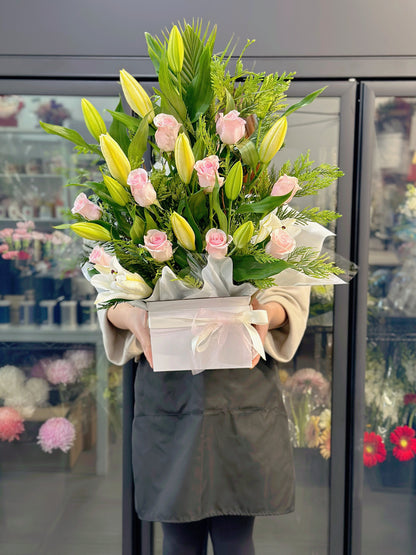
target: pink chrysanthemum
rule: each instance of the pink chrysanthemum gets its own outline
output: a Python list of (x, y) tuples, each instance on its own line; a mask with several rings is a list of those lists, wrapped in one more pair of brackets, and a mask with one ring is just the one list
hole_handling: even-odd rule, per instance
[(60, 449), (64, 452), (67, 452), (73, 445), (75, 438), (75, 429), (72, 423), (67, 419), (63, 417), (56, 417), (48, 419), (40, 428), (37, 439), (39, 444), (44, 452), (50, 453), (55, 449)]
[(312, 368), (306, 368), (296, 371), (285, 383), (285, 389), (286, 389), (294, 393), (302, 394), (311, 393), (318, 396), (321, 400), (325, 400), (328, 396), (330, 392), (330, 385), (327, 379), (319, 372)]
[(91, 367), (94, 361), (94, 354), (92, 350), (84, 349), (76, 349), (72, 350), (69, 350), (64, 353), (64, 358), (71, 361), (79, 372), (80, 372)]
[(23, 420), (19, 412), (13, 408), (9, 407), (0, 407), (0, 441), (9, 441), (18, 440), (20, 435), (24, 430)]
[(53, 361), (53, 359), (49, 358), (43, 358), (45, 359), (41, 359), (32, 366), (31, 373), (31, 377), (38, 378), (46, 378), (46, 370), (48, 367)]
[(55, 385), (60, 384), (65, 384), (63, 385), (71, 384), (76, 382), (79, 376), (78, 372), (74, 365), (70, 360), (64, 359), (58, 359), (53, 361), (47, 366), (45, 371), (46, 377), (50, 383)]

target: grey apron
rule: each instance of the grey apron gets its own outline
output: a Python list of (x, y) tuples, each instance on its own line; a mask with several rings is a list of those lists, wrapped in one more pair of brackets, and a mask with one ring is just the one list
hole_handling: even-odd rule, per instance
[(294, 510), (294, 469), (286, 415), (273, 362), (269, 366), (262, 362), (254, 369), (232, 369), (208, 370), (195, 376), (188, 371), (154, 373), (143, 356), (138, 363), (135, 385), (135, 408), (132, 432), (133, 462), (136, 512), (142, 520), (166, 522), (187, 522), (220, 515), (267, 515), (288, 513)]

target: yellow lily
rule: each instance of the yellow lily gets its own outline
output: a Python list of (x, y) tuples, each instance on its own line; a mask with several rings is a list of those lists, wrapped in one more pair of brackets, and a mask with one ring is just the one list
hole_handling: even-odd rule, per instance
[(187, 184), (190, 182), (194, 168), (195, 160), (193, 152), (188, 138), (184, 133), (180, 133), (177, 138), (175, 144), (175, 161), (178, 173), (184, 183)]
[(131, 169), (130, 163), (123, 151), (117, 142), (107, 133), (107, 134), (100, 135), (100, 142), (101, 150), (107, 164), (109, 170), (112, 176), (123, 185), (127, 187), (127, 179)]
[(168, 63), (172, 70), (176, 73), (180, 73), (182, 69), (184, 57), (184, 46), (182, 37), (176, 25), (174, 25), (170, 33), (167, 50)]
[(77, 222), (70, 225), (71, 230), (81, 237), (89, 240), (98, 241), (110, 241), (112, 238), (110, 232), (105, 228), (98, 224), (86, 222)]
[(196, 248), (195, 243), (195, 235), (193, 230), (189, 223), (182, 216), (175, 212), (171, 216), (171, 222), (173, 231), (177, 239), (179, 244), (184, 248), (193, 252)]
[(148, 114), (149, 114), (149, 121), (153, 120), (154, 116), (153, 105), (147, 93), (134, 77), (125, 70), (124, 69), (120, 71), (120, 80), (123, 92), (127, 102), (132, 110), (142, 117), (142, 118)]
[(85, 98), (81, 99), (81, 105), (85, 123), (89, 131), (94, 138), (98, 141), (101, 134), (106, 134), (107, 132), (106, 126), (103, 119), (97, 110), (90, 101)]
[(237, 199), (237, 198), (240, 193), (242, 185), (243, 179), (243, 171), (241, 162), (237, 161), (232, 167), (227, 176), (224, 186), (225, 193), (228, 199), (233, 200)]
[(121, 206), (125, 206), (130, 198), (129, 194), (124, 187), (113, 178), (107, 175), (103, 175), (103, 181), (107, 188), (110, 195), (115, 202)]
[(263, 139), (260, 146), (259, 151), (259, 157), (262, 163), (269, 163), (281, 147), (284, 141), (286, 135), (287, 129), (287, 117), (281, 117), (276, 121), (266, 134)]

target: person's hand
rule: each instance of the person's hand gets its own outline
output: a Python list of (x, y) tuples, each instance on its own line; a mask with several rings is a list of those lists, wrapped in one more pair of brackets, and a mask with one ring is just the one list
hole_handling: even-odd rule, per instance
[[(274, 301), (262, 304), (258, 301), (255, 295), (251, 298), (251, 305), (254, 310), (264, 310), (267, 312), (268, 320), (268, 324), (253, 324), (259, 335), (263, 345), (264, 345), (267, 334), (269, 330), (279, 327), (286, 321), (287, 317), (286, 309), (279, 303)], [(260, 360), (260, 354), (257, 354), (253, 359), (251, 368), (254, 368)]]
[(153, 368), (153, 363), (151, 346), (150, 331), (148, 325), (148, 315), (147, 311), (141, 308), (133, 306), (127, 302), (123, 302), (111, 307), (107, 312), (107, 318), (117, 328), (130, 331), (136, 338), (139, 342), (143, 350), (143, 352), (151, 367)]

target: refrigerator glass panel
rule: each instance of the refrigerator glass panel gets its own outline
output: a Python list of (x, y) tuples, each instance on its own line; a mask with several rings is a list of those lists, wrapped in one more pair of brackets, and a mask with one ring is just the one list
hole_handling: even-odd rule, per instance
[[(100, 175), (95, 156), (79, 156), (70, 141), (45, 133), (39, 126), (39, 120), (56, 125), (63, 125), (79, 132), (90, 142), (95, 142), (86, 130), (81, 109), (81, 98), (77, 96), (19, 95), (2, 95), (0, 101), (0, 376), (0, 552), (45, 555), (91, 553), (109, 554), (121, 553), (122, 532), (121, 513), (122, 479), (121, 475), (122, 435), (121, 404), (121, 368), (109, 364), (104, 355), (94, 302), (95, 291), (80, 273), (81, 245), (72, 233), (53, 228), (64, 221), (76, 195), (85, 189), (64, 187), (67, 181), (82, 182), (95, 179)], [(89, 97), (109, 126), (111, 118), (104, 108), (115, 108), (119, 99), (113, 97)]]
[(362, 553), (379, 555), (389, 553), (406, 554), (414, 552), (416, 541), (414, 522), (416, 495), (416, 333), (416, 289), (415, 282), (416, 260), (416, 99), (396, 96), (377, 96), (375, 100), (374, 145), (371, 187), (368, 299), (367, 311), (368, 323), (365, 382), (365, 427), (363, 431), (364, 490), (363, 494)]

